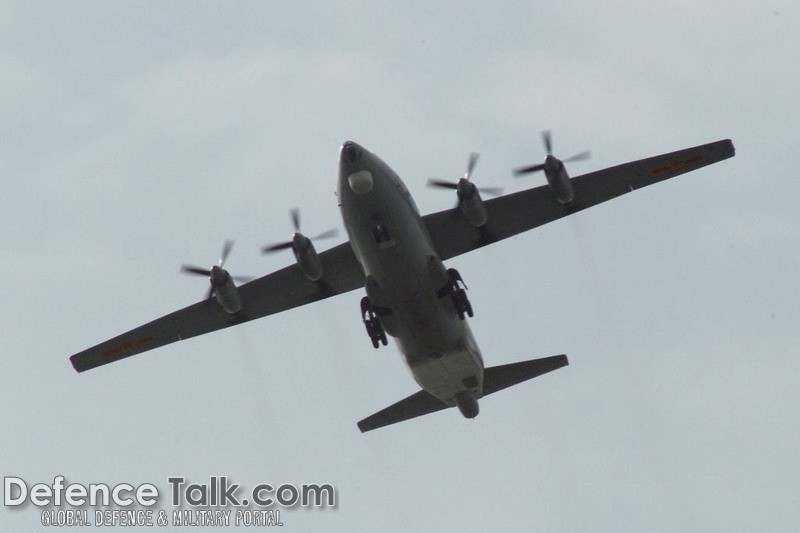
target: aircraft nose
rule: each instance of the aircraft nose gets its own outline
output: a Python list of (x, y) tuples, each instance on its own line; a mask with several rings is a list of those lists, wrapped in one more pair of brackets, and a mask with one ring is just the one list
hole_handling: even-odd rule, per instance
[(339, 192), (343, 193), (348, 190), (352, 191), (358, 195), (365, 195), (372, 191), (374, 183), (374, 178), (372, 172), (372, 158), (368, 156), (369, 152), (355, 142), (347, 141), (341, 146), (339, 172), (340, 176), (339, 183)]
[(350, 163), (354, 163), (358, 161), (361, 157), (363, 153), (363, 150), (358, 144), (351, 141), (346, 141), (342, 146), (340, 152), (340, 158), (342, 162)]

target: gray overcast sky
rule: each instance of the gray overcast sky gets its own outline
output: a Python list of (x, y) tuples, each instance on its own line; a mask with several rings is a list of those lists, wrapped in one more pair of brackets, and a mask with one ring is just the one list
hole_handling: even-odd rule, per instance
[[(798, 192), (800, 8), (789, 0), (603, 2), (602, 7), (571, 0), (559, 2), (0, 2), (0, 171), (3, 203), (2, 262), (2, 475), (49, 483), (60, 473), (71, 483), (154, 483), (166, 493), (168, 476), (178, 474), (196, 483), (221, 474), (249, 488), (258, 483), (332, 483), (339, 489), (338, 509), (283, 511), (283, 523), (295, 531), (530, 531), (795, 531), (800, 518), (798, 303)], [(556, 153), (564, 157), (591, 148), (594, 159), (569, 166), (572, 175), (723, 138), (734, 139), (736, 158), (648, 188), (452, 261), (467, 281), (476, 315), (470, 322), (488, 366), (567, 352), (571, 366), (484, 400), (479, 418), (468, 422), (451, 410), (362, 435), (355, 422), (417, 390), (395, 347), (373, 351), (359, 321), (360, 291), (141, 355), (79, 376), (69, 366), (68, 355), (200, 299), (206, 281), (178, 274), (181, 263), (213, 264), (226, 238), (237, 239), (228, 266), (233, 273), (262, 275), (291, 263), (291, 254), (262, 257), (257, 248), (290, 235), (289, 209), (298, 206), (309, 234), (342, 226), (333, 194), (339, 145), (348, 138), (363, 144), (396, 169), (425, 213), (453, 206), (453, 195), (424, 187), (428, 177), (458, 177), (471, 150), (482, 154), (473, 180), (512, 191), (543, 182), (513, 180), (510, 169), (543, 157), (540, 131), (552, 129)], [(30, 507), (3, 510), (0, 520), (9, 531), (39, 531), (40, 512)]]

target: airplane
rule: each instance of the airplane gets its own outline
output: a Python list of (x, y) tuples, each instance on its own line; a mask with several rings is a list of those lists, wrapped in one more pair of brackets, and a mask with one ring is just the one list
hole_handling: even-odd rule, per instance
[(553, 155), (549, 132), (544, 133), (547, 155), (544, 164), (518, 168), (517, 174), (542, 170), (548, 179), (546, 184), (483, 201), (479, 189), (469, 179), (477, 156), (471, 156), (467, 173), (456, 183), (437, 185), (457, 189), (457, 206), (422, 217), (401, 178), (380, 158), (355, 142), (347, 141), (340, 147), (337, 197), (348, 240), (318, 254), (310, 240), (299, 233), (298, 214), (292, 212), (296, 236), (282, 248), (292, 248), (297, 263), (238, 286), (219, 264), (210, 276), (211, 294), (204, 300), (164, 316), (69, 357), (75, 370), (82, 372), (165, 345), (263, 317), (354, 290), (365, 290), (360, 306), (362, 323), (374, 348), (388, 345), (387, 335), (394, 339), (421, 390), (357, 423), (361, 433), (456, 406), (465, 418), (475, 418), (479, 412), (479, 399), (569, 364), (565, 354), (485, 368), (480, 350), (465, 318), (474, 316), (463, 279), (455, 268), (445, 268), (444, 261), (581, 211), (610, 199), (735, 156), (733, 142), (727, 139), (630, 162), (570, 178), (563, 162), (587, 157), (582, 154), (562, 161)]

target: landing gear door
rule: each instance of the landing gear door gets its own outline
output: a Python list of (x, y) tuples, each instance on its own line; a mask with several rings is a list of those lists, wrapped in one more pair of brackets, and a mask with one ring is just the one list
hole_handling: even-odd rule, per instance
[(394, 232), (394, 228), (388, 216), (383, 213), (375, 213), (370, 218), (370, 229), (372, 238), (375, 244), (381, 249), (385, 249), (390, 248), (396, 245), (396, 237)]

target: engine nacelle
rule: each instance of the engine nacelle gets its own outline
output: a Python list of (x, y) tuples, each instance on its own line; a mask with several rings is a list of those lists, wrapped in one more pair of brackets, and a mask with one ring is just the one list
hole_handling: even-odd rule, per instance
[(214, 266), (211, 271), (210, 279), (214, 294), (217, 301), (227, 313), (235, 314), (242, 310), (242, 301), (238, 289), (228, 272), (220, 267)]
[(463, 178), (458, 181), (457, 193), (458, 197), (458, 206), (462, 213), (469, 222), (478, 228), (483, 227), (487, 221), (487, 213), (484, 203), (476, 186), (467, 180)]
[(545, 162), (545, 172), (548, 184), (554, 196), (561, 204), (566, 205), (574, 202), (574, 187), (571, 181), (562, 162), (549, 154)]
[(294, 233), (292, 249), (296, 259), (297, 263), (307, 278), (311, 281), (317, 281), (322, 278), (323, 271), (319, 257), (310, 239), (299, 233)]
[(564, 205), (568, 205), (574, 201), (574, 188), (571, 180), (564, 172), (551, 179), (548, 175), (548, 183), (553, 194), (560, 203)]

